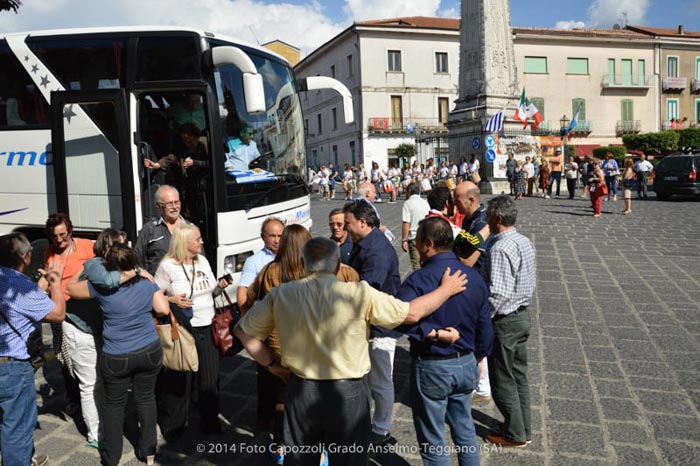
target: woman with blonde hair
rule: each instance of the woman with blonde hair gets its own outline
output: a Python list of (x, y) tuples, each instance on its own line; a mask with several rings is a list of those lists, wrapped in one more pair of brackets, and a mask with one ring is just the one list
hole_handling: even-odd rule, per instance
[[(278, 251), (274, 260), (263, 268), (258, 275), (255, 281), (248, 289), (246, 302), (241, 309), (244, 314), (257, 300), (261, 299), (274, 288), (280, 284), (304, 278), (309, 275), (303, 264), (302, 258), (303, 247), (312, 237), (306, 228), (296, 223), (285, 227), (281, 237)], [(258, 422), (269, 424), (261, 427), (269, 428), (273, 436), (272, 445), (277, 445), (277, 450), (271, 448), (269, 452), (277, 464), (283, 464), (283, 449), (282, 426), (287, 386), (286, 382), (274, 376), (263, 366), (258, 365)], [(359, 281), (359, 275), (354, 269), (342, 263), (337, 274), (339, 280), (344, 282)], [(277, 330), (274, 329), (265, 343), (272, 351), (277, 362), (281, 360), (281, 356)]]
[[(200, 429), (207, 434), (222, 432), (218, 419), (219, 407), (218, 379), (220, 356), (214, 343), (211, 325), (215, 314), (214, 303), (214, 295), (218, 295), (230, 283), (224, 279), (217, 281), (206, 258), (202, 254), (203, 241), (198, 227), (191, 224), (180, 224), (173, 231), (169, 250), (161, 262), (155, 274), (155, 280), (160, 289), (164, 291), (170, 304), (179, 308), (184, 315), (191, 318), (189, 323), (195, 340), (199, 361), (199, 370), (195, 376), (198, 393), (200, 416)], [(167, 430), (176, 432), (183, 429), (185, 425), (177, 426), (169, 425)], [(183, 409), (187, 409), (188, 402), (185, 397)], [(187, 422), (185, 413), (179, 422)]]

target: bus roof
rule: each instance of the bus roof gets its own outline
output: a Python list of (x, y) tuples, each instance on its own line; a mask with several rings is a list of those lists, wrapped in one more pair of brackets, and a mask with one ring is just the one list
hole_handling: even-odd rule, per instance
[(288, 60), (273, 51), (262, 46), (221, 34), (188, 27), (178, 26), (114, 26), (112, 27), (76, 28), (17, 32), (0, 34), (0, 39), (10, 36), (21, 36), (40, 37), (74, 35), (110, 34), (119, 33), (158, 32), (172, 32), (176, 31), (193, 33), (203, 37), (222, 40), (253, 49), (265, 54), (272, 55), (290, 66)]

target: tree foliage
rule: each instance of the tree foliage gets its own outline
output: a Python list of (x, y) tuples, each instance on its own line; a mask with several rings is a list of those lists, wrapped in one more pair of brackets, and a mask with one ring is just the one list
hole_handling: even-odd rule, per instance
[(601, 160), (605, 160), (607, 153), (610, 152), (612, 153), (614, 158), (619, 164), (623, 162), (625, 157), (626, 151), (626, 147), (616, 146), (601, 146), (593, 149), (593, 156)]
[(8, 11), (13, 10), (16, 14), (18, 9), (21, 4), (21, 0), (0, 0), (0, 11)]
[(677, 131), (679, 137), (678, 146), (678, 150), (683, 150), (689, 148), (700, 149), (700, 128), (690, 128), (686, 129)]
[(395, 153), (397, 157), (406, 159), (407, 160), (415, 156), (416, 148), (414, 144), (401, 144), (395, 148)]
[(683, 131), (672, 130), (650, 133), (634, 134), (623, 136), (623, 142), (627, 149), (636, 150), (640, 150), (647, 154), (657, 154), (666, 153), (678, 150), (680, 133)]

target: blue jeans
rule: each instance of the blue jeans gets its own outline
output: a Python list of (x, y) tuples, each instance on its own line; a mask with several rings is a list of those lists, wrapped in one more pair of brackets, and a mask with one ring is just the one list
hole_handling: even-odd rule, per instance
[(459, 466), (479, 465), (479, 449), (476, 438), (475, 428), (471, 413), (472, 393), (479, 381), (479, 370), (473, 353), (465, 356), (446, 360), (427, 360), (419, 358), (413, 358), (411, 374), (411, 400), (414, 424), (422, 458), (425, 466), (451, 466), (450, 454), (445, 437), (445, 418), (450, 426), (453, 441), (458, 453)]
[(37, 420), (36, 392), (34, 382), (34, 370), (30, 363), (25, 361), (9, 361), (0, 365), (0, 408), (2, 412), (2, 423), (0, 429), (0, 440), (2, 444), (2, 466), (26, 466), (30, 464), (34, 449), (33, 440), (33, 433)]
[(560, 196), (560, 192), (561, 178), (562, 173), (559, 171), (552, 171), (549, 178), (548, 195), (552, 196), (553, 186), (553, 185), (555, 181), (557, 186), (556, 189), (556, 196)]
[(605, 176), (606, 183), (609, 191), (609, 195), (617, 195), (617, 176)]

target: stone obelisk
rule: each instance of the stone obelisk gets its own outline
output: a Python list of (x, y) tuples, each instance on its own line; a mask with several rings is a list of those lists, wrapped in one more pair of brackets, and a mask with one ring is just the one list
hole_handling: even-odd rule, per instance
[(510, 18), (509, 0), (461, 0), (460, 42), (459, 96), (454, 110), (449, 114), (448, 129), (450, 160), (457, 160), (461, 157), (477, 154), (481, 165), (482, 190), (486, 192), (502, 192), (495, 186), (499, 180), (494, 178), (494, 164), (485, 160), (486, 147), (483, 127), (490, 117), (506, 107), (506, 118), (512, 118), (519, 98), (518, 84)]

